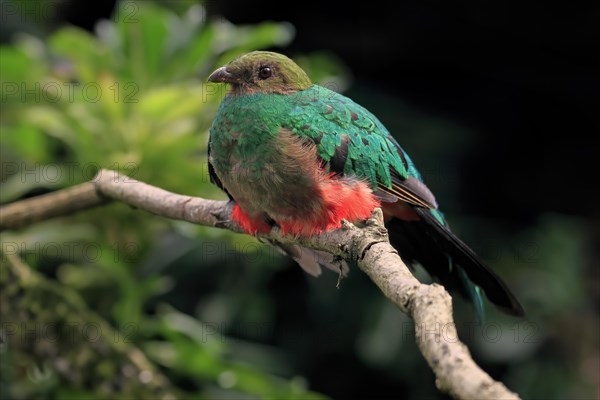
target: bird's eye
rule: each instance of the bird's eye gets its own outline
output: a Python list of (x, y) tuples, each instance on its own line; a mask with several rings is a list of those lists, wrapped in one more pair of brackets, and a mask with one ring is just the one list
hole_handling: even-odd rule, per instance
[(259, 72), (259, 77), (262, 79), (266, 79), (272, 76), (272, 70), (271, 68), (267, 66), (262, 66), (264, 67), (260, 67)]

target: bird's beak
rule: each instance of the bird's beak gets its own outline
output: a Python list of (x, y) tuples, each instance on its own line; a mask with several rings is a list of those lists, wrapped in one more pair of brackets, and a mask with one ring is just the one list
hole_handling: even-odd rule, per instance
[(238, 78), (231, 73), (227, 71), (226, 66), (219, 68), (212, 73), (208, 78), (208, 82), (223, 83), (234, 83), (238, 82)]

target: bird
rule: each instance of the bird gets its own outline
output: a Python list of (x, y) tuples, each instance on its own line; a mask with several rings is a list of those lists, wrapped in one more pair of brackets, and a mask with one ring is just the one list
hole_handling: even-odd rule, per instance
[[(343, 220), (354, 222), (368, 219), (375, 208), (381, 207), (391, 243), (408, 266), (419, 264), (437, 281), (453, 292), (457, 292), (473, 303), (478, 315), (483, 315), (483, 292), (491, 303), (507, 314), (519, 317), (525, 316), (523, 307), (498, 275), (487, 266), (475, 252), (452, 232), (436, 200), (409, 156), (375, 115), (346, 96), (313, 83), (303, 69), (284, 54), (266, 51), (254, 51), (238, 56), (208, 76), (207, 82), (229, 84), (229, 89), (221, 102), (209, 130), (208, 167), (211, 182), (224, 191), (233, 203), (231, 219), (247, 233), (253, 235), (267, 234), (276, 226), (282, 234), (308, 237), (340, 228)], [(327, 253), (294, 245), (271, 242), (292, 258), (309, 274), (319, 276), (322, 266), (347, 273), (347, 266), (340, 267)]]

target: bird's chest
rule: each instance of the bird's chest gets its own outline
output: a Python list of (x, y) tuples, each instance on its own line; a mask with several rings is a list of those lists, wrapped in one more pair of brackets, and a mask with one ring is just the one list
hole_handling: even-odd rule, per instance
[(218, 170), (233, 169), (237, 172), (249, 173), (253, 170), (259, 169), (265, 163), (269, 162), (276, 150), (276, 143), (277, 133), (281, 126), (280, 117), (277, 112), (268, 108), (269, 102), (262, 98), (245, 97), (239, 98), (225, 98), (213, 122), (210, 132), (211, 153)]
[(290, 132), (278, 126), (272, 126), (258, 118), (252, 119), (243, 124), (237, 124), (225, 117), (215, 121), (211, 130), (211, 162), (222, 184), (244, 211), (250, 214), (267, 213), (271, 218), (279, 219), (297, 216), (312, 212), (321, 206), (317, 193), (319, 176), (315, 149)]
[(273, 138), (266, 137), (258, 138), (252, 129), (241, 127), (234, 127), (229, 123), (219, 125), (217, 120), (211, 131), (211, 157), (210, 161), (223, 184), (234, 198), (239, 202), (247, 198), (255, 199), (268, 185), (271, 180), (278, 177), (281, 173), (276, 167), (277, 161), (277, 148)]

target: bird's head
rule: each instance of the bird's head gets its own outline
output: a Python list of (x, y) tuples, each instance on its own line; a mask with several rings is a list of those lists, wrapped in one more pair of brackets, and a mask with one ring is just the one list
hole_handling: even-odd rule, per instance
[(226, 65), (214, 71), (208, 78), (208, 82), (215, 82), (230, 83), (233, 94), (270, 93), (287, 94), (306, 89), (313, 84), (304, 71), (291, 59), (278, 53), (263, 51), (255, 51), (237, 57)]

